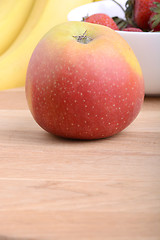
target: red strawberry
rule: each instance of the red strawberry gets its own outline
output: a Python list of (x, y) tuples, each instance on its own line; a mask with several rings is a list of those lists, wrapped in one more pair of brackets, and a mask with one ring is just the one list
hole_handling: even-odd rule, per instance
[(132, 27), (129, 27), (125, 28), (121, 31), (125, 31), (136, 32), (144, 32), (139, 28)]
[(160, 0), (159, 1), (159, 2), (157, 1), (155, 2), (151, 9), (152, 13), (150, 17), (149, 23), (150, 27), (151, 30), (156, 31), (160, 31)]
[(111, 28), (114, 30), (119, 30), (118, 26), (116, 24), (113, 20), (112, 18), (105, 14), (99, 13), (97, 13), (85, 18), (84, 19), (85, 22), (89, 22), (91, 23), (103, 25)]
[(142, 29), (146, 30), (149, 29), (149, 24), (148, 24), (151, 13), (150, 6), (151, 2), (155, 1), (153, 0), (135, 0), (134, 11), (134, 20), (137, 25), (138, 26)]
[(134, 26), (136, 26), (142, 29), (143, 30), (150, 30), (149, 21), (150, 17), (152, 13), (151, 5), (152, 7), (155, 1), (160, 2), (160, 0), (128, 0), (126, 3), (126, 17), (127, 21), (133, 25)]

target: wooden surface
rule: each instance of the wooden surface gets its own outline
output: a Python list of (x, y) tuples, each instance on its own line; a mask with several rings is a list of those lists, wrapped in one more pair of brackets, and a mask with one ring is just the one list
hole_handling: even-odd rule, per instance
[(23, 88), (0, 92), (0, 240), (123, 240), (160, 240), (160, 98), (146, 98), (141, 112), (135, 121), (125, 130), (116, 136), (106, 139), (94, 141), (71, 141), (52, 136), (40, 128), (34, 121), (28, 109)]

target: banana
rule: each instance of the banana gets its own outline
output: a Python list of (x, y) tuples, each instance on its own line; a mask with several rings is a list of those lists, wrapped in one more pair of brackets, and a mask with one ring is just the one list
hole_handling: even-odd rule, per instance
[(2, 55), (0, 58), (0, 90), (24, 86), (25, 82), (27, 67), (32, 53), (36, 45), (46, 32), (54, 26), (67, 20), (67, 15), (70, 10), (78, 6), (91, 2), (93, 0), (68, 0), (67, 2), (64, 0), (45, 0), (45, 5), (42, 13), (38, 21), (38, 22), (32, 30), (23, 41), (19, 44), (7, 54)]
[(3, 54), (1, 58), (1, 59), (3, 58), (16, 48), (23, 42), (35, 27), (37, 24), (43, 12), (46, 5), (46, 0), (35, 0), (35, 3), (25, 24), (21, 31), (15, 40), (11, 45)]
[[(8, 3), (7, 7), (8, 6), (9, 8), (7, 12), (3, 11), (1, 15), (0, 28), (0, 54), (2, 54), (10, 45), (16, 38), (26, 21), (32, 7), (33, 7), (34, 1), (35, 0), (16, 0), (13, 5), (13, 2)], [(5, 6), (3, 2), (2, 8), (5, 10)]]
[(2, 21), (4, 17), (8, 14), (9, 10), (11, 13), (12, 8), (14, 7), (15, 1), (16, 0), (4, 0), (6, 1), (2, 0), (4, 1), (1, 0), (0, 3), (0, 21)]

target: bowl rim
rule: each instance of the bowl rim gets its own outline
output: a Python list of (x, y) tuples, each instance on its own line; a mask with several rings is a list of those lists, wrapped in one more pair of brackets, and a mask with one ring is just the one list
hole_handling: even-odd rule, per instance
[(130, 31), (116, 30), (115, 31), (119, 33), (119, 32), (125, 34), (129, 34), (136, 35), (134, 34), (139, 35), (151, 35), (149, 36), (158, 35), (156, 34), (160, 35), (160, 32), (150, 32), (152, 31), (148, 32), (143, 31), (141, 32), (136, 32), (132, 31), (134, 32)]

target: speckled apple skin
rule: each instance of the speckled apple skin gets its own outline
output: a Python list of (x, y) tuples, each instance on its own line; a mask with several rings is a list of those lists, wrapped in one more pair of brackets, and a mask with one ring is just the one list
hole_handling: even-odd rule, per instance
[[(81, 22), (68, 22), (55, 27), (47, 33), (39, 43), (35, 49), (30, 60), (27, 72), (26, 83), (26, 95), (31, 112), (36, 122), (45, 130), (56, 135), (68, 138), (81, 139), (96, 139), (108, 137), (118, 133), (127, 127), (137, 116), (141, 108), (144, 98), (144, 83), (141, 68), (133, 52), (125, 40), (117, 33), (109, 28), (99, 25)], [(78, 43), (75, 36), (81, 35), (87, 30), (86, 34), (92, 40), (87, 44)]]

